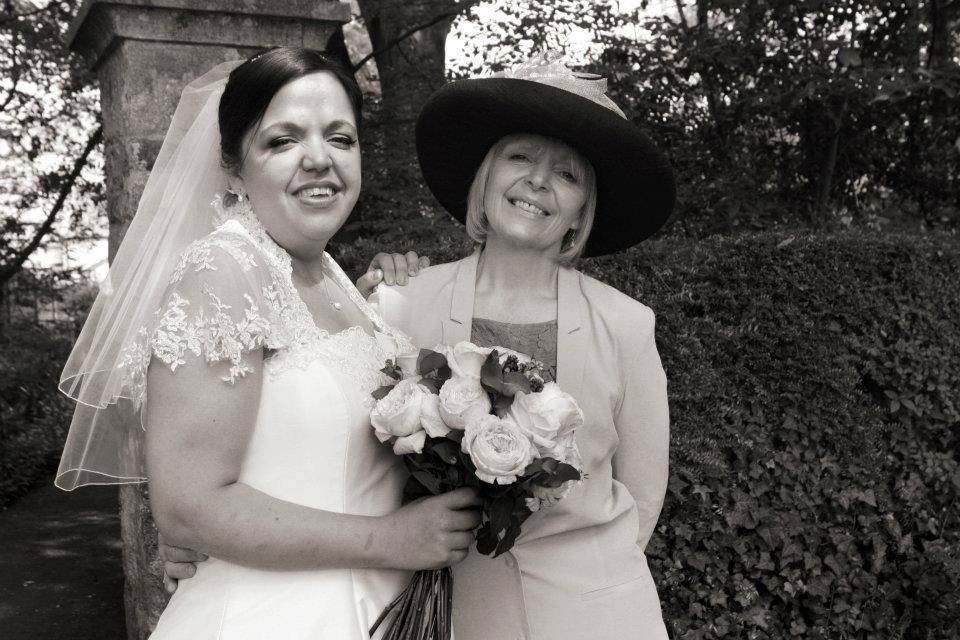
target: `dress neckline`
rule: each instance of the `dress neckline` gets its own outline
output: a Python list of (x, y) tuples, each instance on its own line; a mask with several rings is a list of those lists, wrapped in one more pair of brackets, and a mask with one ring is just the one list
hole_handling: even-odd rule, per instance
[(371, 323), (373, 330), (373, 335), (358, 325), (352, 325), (338, 331), (330, 331), (319, 326), (293, 282), (292, 277), (293, 270), (291, 255), (270, 236), (246, 199), (228, 207), (224, 202), (219, 194), (212, 204), (216, 212), (215, 223), (218, 227), (234, 221), (256, 245), (260, 247), (276, 272), (282, 276), (282, 282), (299, 315), (307, 321), (318, 338), (334, 337), (357, 332), (368, 339), (377, 340), (377, 334), (398, 339), (402, 338), (397, 331), (387, 325), (377, 311), (367, 303), (336, 261), (324, 250), (322, 257), (322, 269), (325, 276), (329, 276)]

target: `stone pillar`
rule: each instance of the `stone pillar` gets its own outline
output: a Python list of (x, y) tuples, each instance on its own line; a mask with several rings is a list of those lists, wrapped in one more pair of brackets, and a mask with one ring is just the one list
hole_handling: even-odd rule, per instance
[[(328, 0), (85, 0), (67, 35), (71, 48), (83, 53), (97, 73), (100, 81), (109, 226), (109, 253), (111, 260), (132, 217), (184, 85), (220, 62), (247, 57), (256, 50), (273, 46), (304, 46), (323, 50), (350, 18), (350, 3)], [(150, 634), (166, 601), (156, 554), (156, 531), (149, 513), (147, 486), (125, 484), (120, 491), (125, 580), (124, 602), (129, 640), (142, 640)], [(126, 455), (139, 456), (143, 454), (132, 446)]]

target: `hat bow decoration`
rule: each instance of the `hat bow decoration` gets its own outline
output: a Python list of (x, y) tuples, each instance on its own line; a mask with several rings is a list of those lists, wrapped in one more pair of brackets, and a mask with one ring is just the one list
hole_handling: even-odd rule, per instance
[(596, 74), (577, 72), (568, 68), (561, 53), (554, 51), (546, 51), (529, 59), (512, 69), (492, 74), (488, 77), (526, 80), (548, 85), (574, 94), (589, 100), (610, 110), (626, 119), (624, 112), (606, 95), (607, 87), (607, 79)]

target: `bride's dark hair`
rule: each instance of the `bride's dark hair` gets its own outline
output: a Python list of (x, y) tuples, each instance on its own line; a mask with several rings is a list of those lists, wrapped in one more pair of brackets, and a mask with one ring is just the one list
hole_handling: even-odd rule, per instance
[(311, 73), (326, 72), (332, 73), (345, 90), (353, 108), (358, 130), (361, 124), (362, 94), (352, 74), (338, 61), (326, 53), (312, 49), (292, 47), (278, 47), (256, 54), (231, 72), (219, 105), (218, 120), (221, 139), (221, 162), (226, 169), (237, 171), (243, 160), (242, 140), (246, 133), (258, 124), (275, 94), (288, 83)]

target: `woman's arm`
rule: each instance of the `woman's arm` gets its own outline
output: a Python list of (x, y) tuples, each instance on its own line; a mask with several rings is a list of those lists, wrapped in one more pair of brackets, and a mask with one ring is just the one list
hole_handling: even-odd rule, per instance
[(477, 513), (463, 509), (477, 503), (474, 493), (462, 490), (413, 504), (385, 517), (369, 517), (322, 511), (276, 499), (238, 481), (240, 468), (258, 410), (262, 365), (261, 352), (253, 351), (244, 356), (243, 364), (253, 370), (231, 385), (221, 381), (229, 365), (189, 361), (174, 372), (155, 360), (148, 373), (149, 400), (145, 409), (147, 456), (152, 509), (157, 523), (168, 543), (250, 566), (280, 569), (308, 569), (326, 567), (382, 567), (412, 569), (444, 566), (462, 560), (473, 537), (470, 531), (477, 523)]
[(640, 529), (637, 542), (644, 548), (651, 536), (664, 501), (668, 479), (669, 445), (669, 414), (666, 379), (655, 344), (653, 312), (642, 306), (642, 315), (632, 323), (634, 330), (627, 333), (620, 353), (624, 375), (624, 393), (614, 419), (620, 443), (613, 459), (613, 476), (626, 486), (636, 501), (640, 512)]

